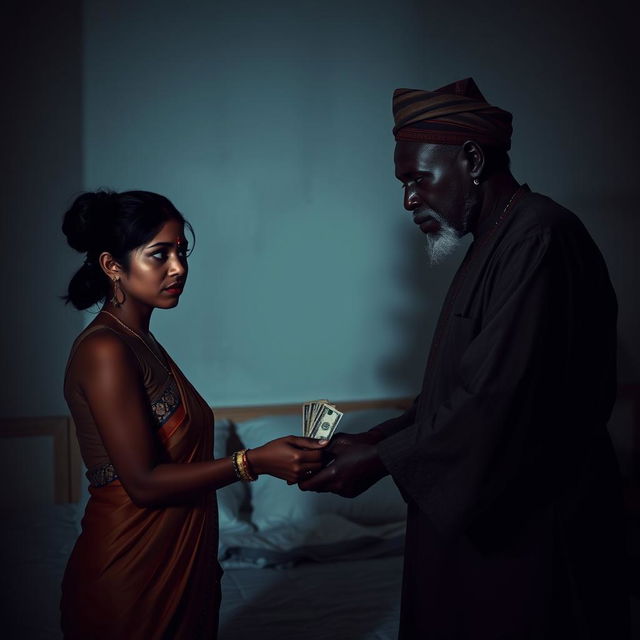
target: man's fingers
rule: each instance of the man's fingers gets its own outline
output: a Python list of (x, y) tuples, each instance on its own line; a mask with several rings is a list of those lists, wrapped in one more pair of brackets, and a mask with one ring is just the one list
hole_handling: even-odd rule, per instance
[(308, 479), (301, 480), (298, 484), (300, 489), (303, 491), (310, 491), (323, 492), (330, 491), (330, 485), (333, 478), (333, 474), (331, 470), (323, 469)]
[(287, 440), (291, 445), (301, 449), (322, 449), (328, 444), (329, 440), (320, 440), (313, 438), (304, 437), (296, 436), (288, 436)]
[(323, 451), (316, 449), (314, 450), (303, 450), (297, 453), (297, 458), (300, 463), (320, 463), (323, 459)]
[(329, 442), (329, 446), (327, 448), (329, 451), (335, 447), (344, 447), (354, 443), (354, 439), (347, 434), (340, 432), (333, 435), (333, 436)]

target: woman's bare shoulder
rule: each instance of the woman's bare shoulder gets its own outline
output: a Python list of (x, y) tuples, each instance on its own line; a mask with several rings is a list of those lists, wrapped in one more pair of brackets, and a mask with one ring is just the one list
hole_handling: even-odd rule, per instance
[(87, 335), (80, 335), (77, 340), (70, 365), (70, 371), (81, 369), (86, 375), (96, 367), (102, 368), (117, 369), (124, 367), (129, 368), (134, 365), (137, 369), (137, 361), (131, 349), (121, 335), (116, 331), (106, 326), (89, 327), (90, 331)]

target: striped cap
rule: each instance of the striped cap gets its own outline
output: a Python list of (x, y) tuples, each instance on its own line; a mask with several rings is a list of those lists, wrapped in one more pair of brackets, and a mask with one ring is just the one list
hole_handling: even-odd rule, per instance
[(507, 150), (511, 147), (512, 115), (508, 112), (488, 104), (472, 78), (466, 78), (432, 91), (412, 89), (395, 89), (393, 96), (393, 112), (395, 123), (393, 131), (396, 140), (404, 140), (451, 145), (459, 145), (468, 140), (473, 140), (481, 144), (501, 147)]

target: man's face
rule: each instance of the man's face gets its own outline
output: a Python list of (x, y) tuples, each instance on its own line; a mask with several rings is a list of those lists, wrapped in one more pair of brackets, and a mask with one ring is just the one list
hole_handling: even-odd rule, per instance
[(427, 236), (427, 242), (432, 261), (437, 262), (456, 247), (459, 239), (469, 231), (468, 223), (471, 206), (467, 199), (467, 192), (460, 148), (447, 145), (440, 145), (406, 141), (399, 141), (396, 145), (394, 157), (396, 177), (402, 182), (404, 189), (404, 208), (413, 213), (413, 220)]

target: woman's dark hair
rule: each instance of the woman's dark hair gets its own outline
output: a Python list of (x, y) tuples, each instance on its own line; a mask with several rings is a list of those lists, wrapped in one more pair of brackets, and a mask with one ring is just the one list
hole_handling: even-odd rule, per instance
[(130, 264), (130, 252), (151, 240), (166, 221), (174, 219), (186, 226), (193, 233), (192, 227), (166, 197), (149, 191), (130, 191), (118, 193), (106, 190), (84, 193), (78, 196), (64, 216), (62, 230), (72, 248), (87, 255), (84, 263), (71, 279), (65, 301), (82, 310), (102, 301), (110, 292), (110, 282), (98, 263), (101, 252), (109, 252), (118, 263), (127, 271)]

